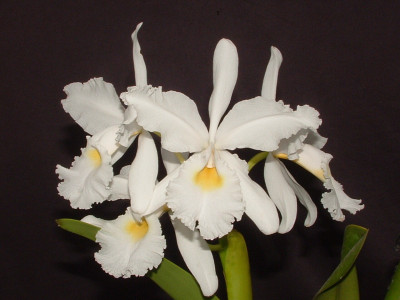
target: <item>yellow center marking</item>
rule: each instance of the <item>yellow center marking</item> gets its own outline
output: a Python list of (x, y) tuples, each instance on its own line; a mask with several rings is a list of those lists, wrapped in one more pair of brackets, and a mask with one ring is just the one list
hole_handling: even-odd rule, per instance
[(198, 173), (194, 176), (194, 181), (202, 190), (207, 191), (213, 190), (219, 188), (223, 185), (224, 179), (223, 177), (219, 175), (215, 167), (211, 168), (205, 167)]
[(99, 151), (93, 148), (87, 151), (87, 157), (97, 166), (101, 165), (101, 157)]
[(148, 231), (148, 224), (145, 220), (140, 223), (138, 223), (134, 221), (129, 221), (126, 226), (125, 228), (128, 233), (132, 236), (135, 241), (142, 239), (145, 236)]

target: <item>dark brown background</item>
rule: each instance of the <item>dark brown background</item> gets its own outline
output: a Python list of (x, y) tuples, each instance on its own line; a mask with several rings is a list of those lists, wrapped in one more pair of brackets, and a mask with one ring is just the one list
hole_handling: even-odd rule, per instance
[[(321, 185), (305, 172), (294, 168), (293, 172), (311, 193), (319, 208), (319, 218), (312, 228), (303, 228), (304, 209), (300, 208), (297, 224), (289, 234), (264, 236), (246, 219), (237, 226), (246, 235), (251, 261), (255, 299), (310, 299), (323, 283), (338, 262), (343, 229), (348, 224), (354, 223), (370, 228), (370, 235), (357, 262), (362, 299), (382, 299), (400, 254), (394, 250), (395, 241), (400, 232), (399, 166), (398, 143), (400, 135), (397, 119), (400, 111), (399, 99), (399, 6), (397, 1), (342, 1), (338, 4), (332, 1), (162, 1), (129, 1), (112, 3), (108, 1), (87, 1), (80, 3), (73, 1), (2, 1), (0, 5), (1, 43), (1, 130), (2, 178), (0, 269), (0, 296), (5, 299), (108, 299), (120, 297), (127, 299), (165, 299), (165, 295), (148, 279), (115, 279), (103, 272), (93, 258), (97, 245), (56, 228), (54, 220), (61, 217), (81, 218), (86, 212), (72, 210), (67, 202), (56, 194), (58, 180), (53, 170), (58, 162), (68, 167), (85, 143), (84, 133), (61, 108), (60, 100), (64, 98), (63, 86), (74, 81), (84, 82), (97, 75), (114, 84), (119, 94), (134, 83), (130, 35), (138, 22), (145, 21), (139, 36), (148, 69), (150, 83), (168, 90), (181, 91), (196, 101), (206, 122), (208, 100), (212, 90), (212, 57), (215, 45), (223, 37), (231, 39), (238, 48), (240, 65), (238, 82), (234, 93), (233, 102), (259, 95), (271, 44), (278, 47), (284, 56), (278, 84), (278, 97), (294, 107), (299, 104), (308, 104), (320, 111), (323, 121), (320, 133), (330, 138), (324, 150), (334, 155), (331, 170), (350, 196), (364, 199), (365, 209), (355, 216), (348, 215), (344, 223), (334, 223), (320, 205)], [(163, 219), (169, 246), (165, 256), (180, 262), (168, 221)], [(106, 204), (93, 210), (103, 217), (118, 215), (124, 208)], [(261, 167), (251, 175), (261, 182)], [(250, 154), (241, 151), (242, 158)]]

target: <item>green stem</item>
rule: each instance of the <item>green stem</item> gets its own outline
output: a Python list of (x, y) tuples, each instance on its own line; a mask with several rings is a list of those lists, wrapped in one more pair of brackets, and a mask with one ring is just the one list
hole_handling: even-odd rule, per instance
[(252, 300), (252, 292), (250, 270), (247, 248), (244, 238), (240, 232), (233, 230), (226, 236), (219, 241), (223, 248), (219, 253), (219, 254), (223, 268), (224, 277), (225, 277), (228, 299), (229, 300)]
[(392, 280), (386, 295), (385, 298), (385, 300), (396, 300), (400, 299), (400, 263), (399, 263), (396, 268), (395, 271), (394, 276), (393, 274)]
[(216, 252), (218, 251), (219, 252), (224, 250), (224, 245), (223, 245), (220, 243), (216, 244), (208, 244), (209, 247), (211, 251)]
[(248, 169), (249, 171), (258, 163), (263, 160), (268, 156), (269, 152), (260, 152), (251, 158), (248, 163)]

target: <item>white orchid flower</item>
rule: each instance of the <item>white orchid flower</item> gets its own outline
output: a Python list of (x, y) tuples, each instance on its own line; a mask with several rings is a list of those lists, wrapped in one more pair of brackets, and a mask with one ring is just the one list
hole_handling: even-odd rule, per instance
[(95, 255), (95, 259), (102, 267), (105, 272), (115, 277), (120, 277), (127, 278), (131, 276), (143, 276), (150, 270), (158, 267), (162, 260), (166, 246), (166, 242), (165, 238), (162, 234), (161, 227), (157, 214), (149, 215), (140, 222), (136, 221), (132, 216), (132, 214), (129, 207), (124, 215), (119, 216), (117, 219), (110, 221), (103, 220), (90, 215), (82, 219), (82, 221), (96, 226), (101, 228), (96, 235), (96, 242), (100, 243), (101, 249)]
[[(65, 111), (70, 114), (77, 123), (89, 134), (94, 136), (87, 138), (87, 144), (80, 157), (76, 157), (70, 169), (57, 165), (56, 172), (62, 181), (58, 186), (59, 194), (70, 201), (73, 208), (89, 209), (95, 203), (100, 203), (107, 199), (112, 200), (116, 198), (116, 193), (112, 193), (110, 186), (116, 186), (113, 182), (113, 171), (112, 166), (125, 152), (135, 139), (142, 129), (135, 121), (136, 113), (130, 106), (126, 110), (121, 103), (112, 84), (106, 82), (101, 78), (94, 78), (83, 84), (79, 83), (72, 83), (64, 88), (68, 98), (61, 100)], [(140, 46), (136, 35), (142, 24), (139, 24), (132, 35), (133, 45), (133, 53), (136, 85), (147, 86), (145, 62), (140, 52)]]
[[(326, 143), (326, 138), (321, 137), (313, 128), (301, 130), (295, 135), (281, 141), (278, 149), (270, 153), (267, 157), (264, 169), (264, 176), (269, 195), (280, 211), (282, 218), (278, 232), (283, 233), (290, 231), (294, 224), (297, 213), (297, 204), (296, 197), (299, 199), (300, 203), (306, 207), (308, 212), (305, 222), (305, 226), (310, 226), (314, 224), (317, 216), (317, 209), (311, 198), (304, 188), (298, 184), (283, 164), (278, 158), (288, 159), (293, 161), (312, 173), (323, 182), (326, 188), (332, 191), (323, 195), (322, 204), (329, 210), (334, 220), (344, 220), (344, 216), (341, 209), (346, 209), (353, 213), (363, 208), (360, 204), (361, 200), (350, 199), (343, 191), (342, 186), (331, 176), (328, 164), (332, 156), (320, 150)], [(265, 101), (275, 101), (276, 97), (276, 91), (279, 68), (282, 62), (282, 56), (279, 50), (275, 47), (271, 47), (271, 55), (264, 78), (262, 90), (261, 94)]]
[(308, 106), (301, 106), (295, 112), (281, 102), (267, 101), (260, 97), (237, 103), (227, 115), (219, 126), (218, 125), (229, 104), (237, 78), (238, 64), (237, 49), (230, 40), (222, 39), (215, 48), (213, 68), (214, 89), (209, 102), (210, 126), (208, 131), (199, 115), (195, 103), (185, 95), (174, 91), (162, 92), (160, 88), (147, 89), (147, 95), (132, 88), (120, 96), (126, 104), (133, 106), (137, 114), (137, 123), (147, 130), (161, 133), (162, 148), (172, 152), (190, 152), (195, 153), (165, 180), (167, 187), (167, 205), (172, 211), (171, 217), (179, 219), (183, 224), (192, 230), (197, 228), (205, 239), (212, 239), (223, 236), (232, 230), (234, 220), (240, 220), (244, 211), (251, 218), (263, 233), (268, 234), (275, 233), (279, 225), (279, 219), (275, 206), (263, 189), (248, 177), (247, 164), (227, 151), (247, 147), (264, 151), (273, 151), (277, 149), (281, 139), (288, 138), (303, 129), (316, 129), (320, 123), (318, 112)]
[[(143, 131), (138, 138), (138, 150), (132, 165), (122, 168), (120, 175), (114, 176), (112, 188), (112, 197), (127, 199), (131, 199), (131, 211), (136, 219), (147, 219), (148, 215), (157, 214), (163, 210), (163, 201), (151, 200), (158, 197), (165, 199), (166, 186), (163, 182), (157, 184), (156, 180), (158, 173), (158, 157), (156, 147), (151, 136), (147, 131)], [(193, 231), (189, 229), (178, 220), (172, 220), (179, 250), (188, 268), (198, 282), (204, 295), (209, 296), (213, 295), (216, 291), (218, 287), (218, 280), (215, 269), (213, 257), (208, 245), (197, 230)], [(169, 175), (181, 165), (176, 155), (163, 149), (162, 151), (163, 161)]]

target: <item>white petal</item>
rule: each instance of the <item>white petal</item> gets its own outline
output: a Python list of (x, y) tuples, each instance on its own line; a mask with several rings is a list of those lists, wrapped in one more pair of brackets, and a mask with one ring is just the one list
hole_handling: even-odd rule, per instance
[(237, 155), (233, 155), (226, 151), (220, 151), (221, 157), (228, 163), (231, 168), (235, 169), (236, 174), (239, 178), (244, 202), (245, 202), (245, 212), (258, 228), (262, 232), (267, 235), (272, 234), (277, 232), (279, 225), (279, 218), (277, 210), (274, 204), (267, 194), (264, 189), (251, 179), (248, 175), (248, 167), (246, 162), (238, 158)]
[(163, 148), (173, 152), (197, 152), (206, 148), (208, 144), (208, 134), (207, 129), (200, 117), (195, 103), (188, 97), (180, 93), (171, 91), (162, 94), (160, 90), (149, 89), (145, 94), (143, 89), (139, 90), (131, 89), (129, 93), (125, 93), (121, 96), (127, 104), (133, 105), (137, 113), (137, 123), (148, 131), (161, 133), (161, 141)]
[(213, 256), (208, 245), (197, 230), (192, 231), (180, 222), (180, 221), (176, 219), (172, 221), (175, 231), (178, 247), (183, 258), (188, 268), (199, 284), (202, 291), (203, 295), (207, 297), (213, 295), (216, 291), (218, 287), (218, 278), (216, 274)]
[(321, 120), (318, 118), (319, 114), (316, 110), (308, 106), (298, 106), (295, 112), (281, 102), (269, 101), (262, 97), (258, 97), (253, 99), (242, 101), (236, 104), (226, 116), (220, 125), (217, 132), (215, 147), (218, 149), (225, 149), (232, 150), (236, 148), (250, 148), (263, 151), (273, 151), (277, 149), (281, 140), (290, 137), (298, 132), (302, 129), (311, 129), (315, 130), (321, 124)]
[(161, 230), (161, 226), (157, 217), (153, 216), (148, 216), (141, 226), (148, 226), (147, 230), (140, 228), (138, 224), (133, 219), (130, 212), (128, 210), (125, 214), (112, 221), (107, 222), (96, 235), (96, 242), (100, 243), (101, 249), (95, 255), (95, 259), (102, 267), (105, 272), (116, 277), (122, 277), (127, 278), (133, 275), (138, 276), (143, 276), (150, 270), (157, 267), (161, 262), (164, 255), (163, 252), (166, 246), (166, 242)]
[(297, 182), (292, 176), (283, 163), (279, 161), (282, 170), (282, 174), (285, 178), (287, 182), (293, 190), (299, 200), (304, 207), (306, 207), (308, 213), (306, 218), (304, 224), (307, 227), (312, 226), (315, 222), (317, 215), (317, 210), (316, 206), (312, 200), (310, 196), (304, 188), (300, 185)]
[(332, 218), (337, 221), (343, 221), (345, 218), (341, 210), (342, 209), (346, 210), (353, 214), (354, 214), (364, 208), (364, 205), (362, 204), (360, 199), (355, 199), (351, 198), (346, 194), (344, 193), (342, 185), (338, 182), (331, 176), (326, 180), (324, 186), (332, 191), (328, 192), (325, 192), (322, 196), (321, 202), (331, 215)]
[(208, 161), (208, 156), (206, 151), (194, 155), (184, 162), (178, 170), (180, 171), (178, 176), (170, 182), (167, 191), (167, 205), (173, 212), (171, 217), (180, 219), (183, 223), (192, 230), (198, 228), (202, 236), (206, 239), (212, 239), (223, 236), (231, 231), (235, 220), (240, 220), (244, 210), (244, 205), (240, 188), (239, 181), (233, 170), (222, 160), (216, 156), (215, 159), (216, 169), (205, 168)]
[(276, 100), (276, 91), (278, 76), (279, 69), (282, 62), (282, 56), (280, 52), (277, 48), (273, 47), (271, 47), (271, 55), (266, 71), (263, 82), (262, 90), (261, 93), (262, 97), (272, 100)]
[(339, 221), (343, 221), (345, 217), (342, 212), (341, 209), (347, 210), (353, 214), (365, 207), (361, 204), (361, 200), (351, 198), (344, 193), (342, 185), (333, 178), (330, 172), (329, 163), (332, 158), (332, 156), (310, 145), (304, 145), (303, 149), (299, 153), (299, 159), (295, 160), (295, 162), (310, 172), (322, 181), (324, 182), (324, 186), (331, 191), (323, 194), (321, 201), (323, 205), (330, 213), (333, 219)]
[(88, 133), (93, 135), (101, 131), (110, 126), (120, 124), (124, 121), (124, 109), (118, 97), (112, 84), (106, 82), (101, 78), (94, 78), (85, 83), (73, 83), (65, 86), (64, 91), (67, 95), (67, 98), (61, 101), (65, 111), (70, 114), (75, 121)]
[(283, 170), (278, 160), (272, 155), (268, 155), (265, 163), (264, 172), (264, 177), (268, 192), (271, 198), (278, 208), (281, 214), (282, 220), (278, 232), (281, 233), (285, 233), (291, 230), (295, 222), (297, 213), (297, 201), (295, 193), (287, 182), (285, 176), (284, 177), (285, 170)]
[(141, 53), (141, 49), (137, 36), (138, 32), (141, 27), (143, 23), (141, 23), (137, 25), (137, 26), (131, 37), (133, 42), (133, 58), (134, 66), (135, 78), (135, 82), (137, 86), (146, 86), (147, 84), (147, 73), (146, 66), (144, 60), (144, 59)]
[(58, 188), (59, 194), (70, 201), (72, 207), (75, 208), (88, 209), (95, 203), (101, 203), (109, 197), (110, 191), (108, 187), (113, 177), (113, 170), (111, 164), (111, 158), (106, 149), (101, 144), (91, 145), (90, 140), (89, 139), (87, 148), (83, 149), (81, 157), (76, 157), (70, 169), (57, 165), (56, 172), (63, 181), (59, 183)]
[(158, 156), (156, 147), (153, 139), (148, 132), (144, 131), (139, 137), (137, 153), (129, 172), (129, 192), (131, 199), (131, 207), (134, 212), (138, 214), (143, 214), (148, 206), (153, 194), (158, 172)]
[(214, 53), (213, 64), (213, 82), (214, 88), (209, 103), (210, 127), (210, 140), (213, 141), (219, 123), (222, 116), (225, 112), (230, 102), (237, 79), (238, 73), (238, 56), (236, 46), (229, 40), (225, 39), (221, 39), (217, 45)]

